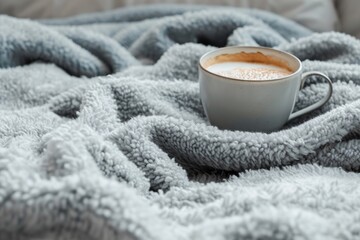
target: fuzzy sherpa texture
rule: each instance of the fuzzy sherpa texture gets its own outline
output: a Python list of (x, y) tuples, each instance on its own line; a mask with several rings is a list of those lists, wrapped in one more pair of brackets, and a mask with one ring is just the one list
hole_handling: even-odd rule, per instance
[[(236, 239), (360, 239), (360, 97), (360, 41), (350, 36), (339, 33), (314, 33), (292, 22), (273, 14), (253, 10), (197, 6), (171, 6), (138, 7), (76, 17), (38, 22), (0, 15), (0, 239), (139, 239), (143, 240)], [(334, 83), (334, 96), (322, 108), (289, 122), (282, 130), (268, 134), (220, 130), (209, 124), (204, 114), (199, 95), (197, 62), (200, 56), (210, 50), (227, 45), (258, 45), (272, 47), (293, 53), (303, 61), (305, 70), (318, 70), (328, 75)], [(295, 111), (319, 100), (326, 93), (326, 84), (311, 78), (299, 95)]]

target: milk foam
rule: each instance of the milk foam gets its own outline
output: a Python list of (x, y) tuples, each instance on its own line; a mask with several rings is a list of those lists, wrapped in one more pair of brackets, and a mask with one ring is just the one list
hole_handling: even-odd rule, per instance
[(207, 70), (211, 72), (222, 76), (246, 80), (268, 80), (280, 78), (284, 77), (293, 73), (284, 68), (275, 65), (269, 64), (258, 63), (244, 62), (237, 62), (225, 62), (214, 64), (208, 67)]

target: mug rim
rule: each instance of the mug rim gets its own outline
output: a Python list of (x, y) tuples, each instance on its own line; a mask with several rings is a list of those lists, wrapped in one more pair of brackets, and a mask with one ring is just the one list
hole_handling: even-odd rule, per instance
[[(278, 81), (285, 80), (300, 73), (302, 70), (302, 64), (300, 60), (294, 55), (290, 53), (280, 50), (272, 48), (260, 46), (227, 46), (229, 47), (224, 47), (213, 50), (206, 53), (201, 56), (198, 63), (199, 67), (205, 72), (211, 75), (228, 80), (235, 81), (246, 82), (250, 82), (254, 83), (259, 82), (259, 83), (268, 82)], [(226, 49), (232, 49), (230, 48), (239, 49), (244, 48), (249, 49), (253, 48), (254, 49), (261, 49), (275, 52), (286, 55), (292, 58), (297, 61), (299, 65), (298, 69), (291, 74), (284, 77), (265, 80), (252, 80), (235, 78), (223, 76), (209, 71), (204, 67), (202, 66), (202, 62), (204, 58), (210, 54), (222, 51)]]

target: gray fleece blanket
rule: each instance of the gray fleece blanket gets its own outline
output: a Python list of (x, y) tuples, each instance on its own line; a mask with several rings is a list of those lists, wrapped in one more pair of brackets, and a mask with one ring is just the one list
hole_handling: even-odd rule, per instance
[[(314, 33), (288, 20), (269, 13), (253, 10), (197, 6), (154, 6), (130, 8), (70, 18), (37, 22), (0, 15), (0, 234), (0, 239), (128, 239), (157, 240), (180, 239), (360, 239), (360, 89), (360, 41), (350, 36), (339, 33)], [(268, 134), (220, 130), (210, 125), (205, 117), (199, 97), (197, 62), (200, 56), (210, 50), (227, 45), (258, 45), (272, 47), (293, 53), (302, 60), (306, 70), (318, 70), (327, 74), (334, 82), (334, 94), (330, 101), (320, 109), (290, 122), (280, 131)], [(295, 109), (302, 108), (322, 98), (328, 87), (317, 79), (311, 79), (300, 93)]]

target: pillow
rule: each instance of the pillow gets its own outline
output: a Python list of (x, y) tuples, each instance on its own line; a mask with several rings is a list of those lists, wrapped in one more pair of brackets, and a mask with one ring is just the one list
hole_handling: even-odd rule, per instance
[(224, 5), (255, 8), (267, 10), (274, 12), (293, 20), (315, 31), (328, 31), (337, 29), (338, 23), (338, 17), (332, 0), (220, 0), (132, 0), (45, 0), (0, 0), (0, 12), (18, 17), (29, 18), (56, 18), (69, 16), (89, 12), (102, 11), (112, 9), (117, 7), (156, 3), (173, 3), (196, 4), (209, 4)]
[(358, 0), (337, 0), (336, 2), (336, 6), (338, 10), (341, 27), (341, 31), (348, 33), (357, 37), (360, 38), (360, 16), (359, 12), (360, 8), (360, 1)]
[(42, 18), (59, 18), (71, 16), (84, 13), (102, 11), (111, 9), (113, 6), (112, 4), (117, 0), (0, 0), (0, 13), (23, 18), (31, 18), (35, 19)]
[(128, 0), (123, 3), (128, 6), (133, 5), (155, 3), (175, 3), (198, 4), (206, 4), (225, 5), (243, 7), (254, 8), (266, 10), (279, 14), (295, 21), (315, 31), (323, 32), (328, 31), (337, 30), (339, 26), (339, 23), (336, 9), (332, 0), (220, 0), (166, 0), (168, 1), (160, 0)]

